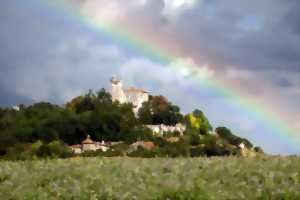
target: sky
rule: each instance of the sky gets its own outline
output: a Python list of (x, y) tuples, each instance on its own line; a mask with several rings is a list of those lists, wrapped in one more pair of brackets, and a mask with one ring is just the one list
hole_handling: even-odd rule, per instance
[[(109, 77), (116, 75), (121, 78), (125, 85), (142, 88), (154, 95), (163, 95), (181, 107), (183, 114), (197, 108), (203, 110), (215, 128), (220, 125), (228, 127), (237, 135), (247, 138), (256, 145), (262, 146), (267, 153), (282, 154), (300, 154), (300, 2), (296, 0), (249, 0), (245, 1), (235, 0), (126, 0), (2, 0), (0, 8), (0, 106), (11, 106), (19, 104), (29, 104), (41, 101), (47, 101), (61, 105), (77, 95), (86, 93), (89, 89), (98, 90), (103, 87), (110, 91)], [(246, 101), (252, 101), (269, 111), (271, 115), (293, 130), (293, 136), (276, 135), (265, 125), (265, 121), (269, 121), (269, 114), (265, 116), (266, 120), (259, 120), (240, 109), (233, 100), (216, 94), (200, 82), (198, 78), (188, 75), (188, 70), (174, 66), (196, 65), (202, 80), (216, 80), (221, 85), (233, 90), (235, 95)], [(130, 48), (125, 44), (105, 34), (97, 28), (99, 24), (106, 27), (117, 27), (120, 35), (129, 33), (136, 38), (154, 44), (158, 49), (173, 55), (174, 59), (167, 62), (159, 62), (149, 55), (141, 53), (138, 48)], [(298, 146), (289, 142), (287, 138), (298, 141)]]

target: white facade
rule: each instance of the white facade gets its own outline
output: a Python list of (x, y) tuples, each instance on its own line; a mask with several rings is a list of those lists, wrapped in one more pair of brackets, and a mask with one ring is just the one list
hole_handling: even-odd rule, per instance
[(121, 103), (126, 103), (126, 98), (125, 94), (123, 90), (123, 86), (122, 81), (115, 78), (112, 78), (111, 81), (112, 91), (111, 89), (112, 100), (115, 101), (119, 101)]
[(170, 126), (162, 124), (158, 125), (147, 125), (145, 126), (152, 130), (154, 134), (161, 135), (162, 135), (167, 132), (179, 132), (181, 136), (182, 134), (183, 136), (183, 134), (186, 130), (186, 126), (181, 124), (177, 124), (174, 126)]
[(139, 109), (141, 108), (143, 103), (148, 101), (149, 99), (149, 94), (145, 91), (140, 89), (134, 88), (130, 88), (124, 89), (123, 86), (122, 81), (115, 78), (112, 78), (111, 81), (112, 91), (111, 89), (112, 100), (114, 101), (118, 101), (121, 103), (132, 103), (134, 107), (133, 111), (134, 111), (135, 114), (137, 114)]
[(18, 106), (13, 106), (12, 109), (16, 111), (20, 111), (20, 107)]
[(241, 143), (237, 146), (241, 149), (244, 149), (245, 147), (244, 143)]

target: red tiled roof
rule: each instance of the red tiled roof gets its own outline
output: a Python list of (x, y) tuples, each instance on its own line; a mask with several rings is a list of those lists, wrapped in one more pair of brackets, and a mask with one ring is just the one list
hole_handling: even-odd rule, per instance
[(137, 88), (130, 87), (130, 88), (125, 89), (125, 92), (132, 92), (145, 93), (149, 93), (141, 89)]
[(90, 139), (90, 138), (89, 134), (86, 139), (82, 141), (82, 144), (94, 144), (94, 141)]

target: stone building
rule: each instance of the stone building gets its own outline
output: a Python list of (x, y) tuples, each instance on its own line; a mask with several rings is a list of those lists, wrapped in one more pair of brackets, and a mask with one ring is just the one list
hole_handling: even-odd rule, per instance
[(70, 147), (73, 151), (75, 154), (79, 154), (85, 151), (95, 151), (100, 149), (101, 150), (104, 152), (105, 152), (109, 149), (109, 145), (103, 141), (101, 142), (94, 141), (90, 138), (89, 134), (86, 139), (81, 142), (83, 143), (70, 146)]
[[(143, 103), (149, 101), (149, 93), (141, 89), (131, 87), (129, 88), (123, 88), (123, 84), (122, 81), (114, 77), (110, 80), (111, 82), (111, 90), (112, 100), (114, 101), (118, 101), (121, 103), (132, 103), (134, 107), (133, 110), (136, 116), (138, 112), (138, 111), (142, 106)], [(146, 127), (150, 128), (153, 132), (154, 134), (161, 135), (168, 132), (179, 132), (181, 136), (185, 132), (186, 128), (187, 127), (181, 124), (177, 124), (174, 126), (170, 126), (162, 124), (160, 125), (146, 125)]]
[(131, 87), (132, 88), (123, 88), (123, 86), (122, 81), (114, 77), (112, 78), (111, 79), (111, 85), (112, 91), (111, 89), (112, 100), (114, 101), (118, 101), (121, 103), (132, 103), (134, 108), (133, 110), (135, 114), (137, 114), (139, 109), (141, 108), (143, 103), (148, 101), (149, 100), (149, 96), (148, 92), (145, 91), (140, 89)]

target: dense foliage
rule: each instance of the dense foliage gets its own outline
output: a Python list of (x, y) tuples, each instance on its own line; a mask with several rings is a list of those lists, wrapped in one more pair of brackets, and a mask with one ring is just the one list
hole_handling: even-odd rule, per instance
[[(9, 148), (17, 147), (26, 143), (33, 143), (39, 141), (46, 143), (54, 141), (62, 141), (67, 144), (79, 144), (89, 133), (94, 140), (103, 140), (114, 141), (125, 140), (128, 138), (133, 138), (138, 130), (139, 124), (132, 110), (132, 105), (128, 104), (123, 104), (113, 103), (109, 94), (103, 89), (96, 94), (90, 92), (86, 95), (77, 97), (70, 102), (65, 107), (61, 107), (47, 103), (41, 102), (27, 107), (22, 106), (19, 111), (11, 109), (1, 109), (0, 112), (0, 154), (4, 155), (8, 153)], [(141, 134), (143, 134), (143, 130), (140, 130)]]
[[(93, 140), (100, 141), (122, 141), (129, 145), (139, 140), (152, 141), (156, 148), (150, 151), (139, 150), (136, 152), (127, 152), (128, 149), (122, 149), (120, 155), (151, 157), (203, 156), (226, 155), (240, 155), (237, 147), (242, 141), (248, 148), (252, 148), (252, 144), (247, 140), (234, 135), (227, 129), (223, 127), (215, 129), (219, 137), (211, 134), (213, 128), (202, 111), (197, 109), (191, 113), (183, 117), (178, 106), (174, 105), (162, 96), (151, 96), (149, 101), (144, 103), (137, 116), (133, 113), (132, 104), (121, 104), (117, 102), (113, 102), (109, 93), (103, 89), (96, 93), (90, 91), (85, 95), (79, 96), (73, 99), (64, 106), (59, 106), (44, 102), (37, 103), (29, 106), (20, 105), (20, 110), (8, 109), (0, 108), (0, 157), (7, 159), (28, 159), (44, 157), (48, 157), (55, 158), (60, 157), (64, 158), (74, 156), (66, 145), (80, 144), (83, 139), (89, 134)], [(164, 137), (153, 136), (152, 131), (144, 126), (146, 124), (159, 124), (174, 125), (178, 123), (186, 124), (187, 128), (184, 136), (179, 136), (178, 132), (171, 133), (164, 133)], [(104, 156), (111, 155), (115, 155), (115, 153), (104, 154), (100, 152), (86, 152), (83, 156), (100, 155)], [(167, 139), (174, 137), (179, 139), (175, 142), (168, 142)], [(262, 152), (260, 148), (256, 146), (255, 151)]]
[(48, 160), (13, 162), (6, 161), (0, 162), (0, 199), (70, 199), (115, 199), (164, 200), (168, 199), (177, 200), (223, 200), (227, 199), (236, 200), (300, 200), (300, 157), (267, 157), (263, 156), (254, 158), (230, 157), (196, 158), (192, 159), (186, 158), (167, 159), (155, 158), (151, 159), (131, 158), (74, 158), (66, 160)]
[(151, 124), (155, 125), (159, 124), (174, 125), (183, 121), (183, 116), (180, 112), (180, 108), (178, 106), (174, 105), (165, 98), (166, 97), (160, 96), (150, 96), (150, 97), (149, 101), (143, 103), (143, 107), (139, 110), (138, 115), (141, 122), (141, 123), (146, 124)]
[(251, 142), (244, 138), (242, 138), (238, 137), (231, 133), (231, 132), (228, 128), (224, 127), (219, 127), (217, 128), (216, 129), (216, 133), (225, 140), (231, 144), (236, 145), (238, 145), (242, 143), (248, 148), (252, 148), (253, 146)]
[(211, 131), (212, 131), (212, 127), (208, 120), (204, 114), (201, 110), (196, 109), (191, 113), (185, 116), (185, 121), (188, 128), (189, 129), (199, 130), (198, 131), (199, 133), (203, 135), (208, 134), (210, 130)]

